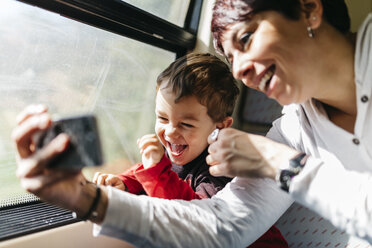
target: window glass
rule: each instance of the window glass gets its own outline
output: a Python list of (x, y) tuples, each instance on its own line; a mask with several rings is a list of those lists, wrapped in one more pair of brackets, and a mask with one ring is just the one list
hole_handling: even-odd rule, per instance
[[(153, 132), (154, 122), (154, 105), (156, 76), (175, 59), (175, 54), (65, 18), (53, 13), (12, 0), (0, 0), (0, 9), (0, 114), (1, 121), (0, 130), (0, 202), (25, 193), (20, 187), (16, 177), (15, 148), (10, 137), (15, 124), (16, 115), (25, 107), (32, 103), (42, 103), (48, 105), (51, 113), (58, 113), (59, 117), (90, 112), (95, 113), (98, 120), (106, 165), (97, 169), (117, 174), (140, 159), (136, 141), (142, 135)], [(94, 172), (90, 170), (85, 170), (86, 177), (91, 178)]]
[(134, 6), (144, 10), (152, 14), (160, 17), (170, 22), (179, 26), (183, 27), (190, 1), (191, 0), (150, 0), (152, 1), (146, 0), (121, 0), (128, 3)]

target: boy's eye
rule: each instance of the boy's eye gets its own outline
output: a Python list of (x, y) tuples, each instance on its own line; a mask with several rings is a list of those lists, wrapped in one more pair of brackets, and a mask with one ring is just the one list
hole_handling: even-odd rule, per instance
[(160, 116), (157, 116), (158, 119), (162, 121), (168, 121), (168, 119), (164, 117)]
[(193, 125), (186, 123), (182, 123), (183, 126), (190, 127), (195, 127)]

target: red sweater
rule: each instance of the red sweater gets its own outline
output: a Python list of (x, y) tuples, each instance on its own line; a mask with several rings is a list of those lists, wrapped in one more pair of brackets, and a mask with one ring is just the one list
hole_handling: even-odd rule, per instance
[[(122, 174), (118, 175), (125, 185), (128, 191), (134, 194), (138, 194), (145, 193), (150, 196), (167, 199), (178, 199), (189, 200), (205, 198), (210, 198), (226, 185), (232, 179), (224, 177), (214, 177), (209, 174), (209, 167), (204, 160), (208, 153), (206, 149), (201, 155), (186, 165), (172, 165), (171, 161), (164, 155), (161, 161), (157, 164), (145, 169), (141, 163), (136, 164)], [(276, 227), (272, 226), (268, 231), (252, 244), (248, 248), (287, 248), (288, 244)]]

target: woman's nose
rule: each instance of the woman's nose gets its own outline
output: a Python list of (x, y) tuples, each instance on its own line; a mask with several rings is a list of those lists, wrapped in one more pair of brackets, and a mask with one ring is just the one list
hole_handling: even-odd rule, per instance
[(243, 55), (245, 54), (241, 52), (236, 52), (234, 55), (232, 70), (234, 78), (239, 79), (237, 80), (242, 80), (244, 84), (250, 87), (252, 86), (251, 77), (251, 73), (253, 69), (253, 63)]

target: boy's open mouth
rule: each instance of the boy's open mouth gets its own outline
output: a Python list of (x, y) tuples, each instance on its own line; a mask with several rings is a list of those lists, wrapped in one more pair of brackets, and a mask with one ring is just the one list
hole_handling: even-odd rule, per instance
[(168, 141), (168, 146), (170, 149), (173, 156), (180, 156), (185, 150), (188, 146), (189, 145), (179, 144), (173, 144), (169, 142)]
[(259, 88), (262, 92), (266, 92), (268, 90), (270, 83), (271, 80), (275, 72), (275, 65), (271, 65), (265, 74), (261, 79), (260, 83), (259, 84)]

